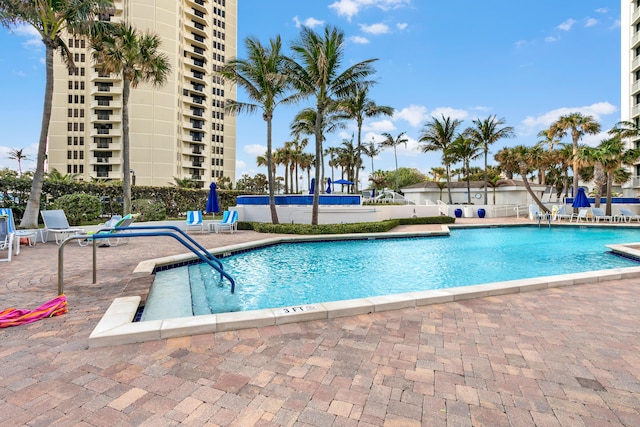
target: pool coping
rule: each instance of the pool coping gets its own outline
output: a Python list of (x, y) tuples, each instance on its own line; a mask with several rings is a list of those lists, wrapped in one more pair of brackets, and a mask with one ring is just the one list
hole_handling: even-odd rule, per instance
[[(559, 287), (640, 277), (640, 266), (638, 266), (505, 281), (426, 291), (419, 291), (381, 296), (277, 308), (205, 315), (138, 322), (133, 322), (142, 298), (138, 296), (121, 297), (114, 300), (89, 336), (89, 347), (98, 347), (125, 344), (258, 327), (274, 326), (304, 321), (321, 320), (450, 302)], [(275, 244), (293, 242), (327, 240), (328, 236), (315, 235), (311, 236), (282, 236), (222, 247), (210, 250), (215, 256)], [(377, 239), (382, 238), (442, 236), (449, 234), (449, 227), (443, 224), (439, 231), (403, 232), (331, 235), (330, 240)], [(194, 258), (194, 254), (183, 254), (140, 262), (133, 274), (152, 274), (157, 266), (186, 262)], [(640, 260), (640, 243), (622, 245), (605, 245), (616, 253)]]

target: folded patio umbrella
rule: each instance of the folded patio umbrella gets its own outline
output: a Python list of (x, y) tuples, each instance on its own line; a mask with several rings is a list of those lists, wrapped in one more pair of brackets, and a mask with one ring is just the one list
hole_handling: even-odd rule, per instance
[(12, 308), (10, 308), (0, 312), (0, 328), (14, 326), (31, 323), (46, 318), (61, 315), (67, 312), (67, 301), (65, 295), (61, 295), (33, 310), (23, 310)]

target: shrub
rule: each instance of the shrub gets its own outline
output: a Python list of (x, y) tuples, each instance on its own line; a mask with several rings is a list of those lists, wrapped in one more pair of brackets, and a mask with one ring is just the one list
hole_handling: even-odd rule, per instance
[(97, 197), (89, 194), (79, 193), (64, 195), (56, 199), (52, 205), (54, 209), (63, 209), (68, 221), (71, 226), (77, 226), (84, 222), (94, 221), (100, 216), (102, 208), (100, 199)]
[(446, 216), (434, 217), (407, 218), (388, 220), (380, 222), (342, 224), (326, 224), (314, 226), (306, 224), (277, 224), (250, 222), (238, 222), (238, 229), (245, 230), (252, 230), (263, 233), (294, 234), (333, 234), (366, 233), (385, 232), (390, 230), (399, 225), (424, 224), (447, 224), (456, 222), (454, 218)]
[(132, 203), (132, 209), (134, 213), (138, 213), (140, 215), (137, 221), (161, 221), (166, 219), (167, 215), (166, 208), (164, 203), (160, 201), (148, 199), (143, 199), (141, 200), (134, 200)]

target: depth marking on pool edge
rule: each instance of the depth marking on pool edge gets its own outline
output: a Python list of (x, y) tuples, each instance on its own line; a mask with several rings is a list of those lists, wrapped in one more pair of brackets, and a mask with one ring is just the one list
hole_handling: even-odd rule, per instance
[(303, 306), (297, 306), (285, 308), (280, 309), (280, 313), (285, 314), (290, 314), (302, 312), (315, 309), (316, 307), (313, 305), (307, 305)]

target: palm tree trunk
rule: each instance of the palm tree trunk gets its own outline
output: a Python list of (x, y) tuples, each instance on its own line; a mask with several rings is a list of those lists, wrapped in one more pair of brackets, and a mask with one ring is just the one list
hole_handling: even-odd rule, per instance
[(28, 201), (19, 228), (32, 229), (38, 228), (38, 218), (40, 207), (40, 201), (45, 170), (44, 165), (46, 158), (46, 152), (49, 126), (51, 117), (54, 80), (53, 61), (54, 50), (52, 46), (45, 41), (46, 53), (46, 77), (43, 112), (42, 117), (35, 172), (33, 178)]
[(123, 109), (122, 117), (123, 127), (123, 165), (122, 169), (123, 173), (123, 187), (124, 193), (123, 202), (123, 215), (131, 214), (131, 187), (130, 164), (130, 151), (129, 128), (129, 112), (128, 103), (130, 91), (130, 82), (126, 75), (123, 79), (123, 101), (122, 105)]
[[(471, 204), (470, 187), (470, 180), (469, 167), (469, 163), (467, 160), (465, 163), (465, 167), (467, 186), (467, 192), (468, 204)], [(485, 192), (486, 190), (486, 184), (485, 186)]]
[(531, 188), (529, 182), (527, 178), (527, 171), (526, 166), (524, 167), (520, 166), (520, 174), (522, 177), (524, 185), (527, 191), (533, 200), (543, 212), (548, 213), (550, 212), (548, 208), (543, 204), (535, 194)]
[[(485, 143), (484, 146), (484, 204), (488, 206), (488, 193), (487, 195), (488, 187), (488, 177), (487, 170), (488, 144)], [(495, 204), (495, 199), (494, 201), (494, 206)]]
[[(324, 117), (324, 107), (321, 102), (318, 102), (316, 111), (315, 130), (315, 143), (316, 147), (315, 154), (315, 173), (316, 185), (319, 185), (321, 168), (320, 162), (322, 161), (322, 125)], [(311, 225), (318, 225), (319, 213), (319, 191), (314, 191), (313, 198), (312, 212)]]
[(275, 174), (273, 170), (272, 139), (272, 122), (271, 115), (267, 115), (267, 159), (268, 181), (269, 201), (272, 224), (279, 224), (279, 222), (275, 202), (275, 195), (274, 184)]
[(398, 165), (397, 158), (396, 150), (396, 146), (394, 144), (394, 151), (395, 163), (396, 177), (395, 182), (395, 192), (398, 193), (399, 187)]
[(360, 167), (362, 163), (361, 152), (362, 154), (361, 135), (361, 130), (362, 124), (358, 123), (357, 141), (356, 152), (356, 161), (355, 182), (354, 180), (355, 188), (356, 195), (359, 191), (359, 175)]
[(614, 172), (610, 170), (607, 174), (607, 180), (606, 203), (606, 209), (605, 213), (610, 216), (612, 211), (612, 187), (614, 179)]
[(449, 201), (448, 202), (449, 205), (453, 204), (452, 200), (451, 187), (450, 166), (449, 164), (448, 164), (446, 164), (446, 178), (447, 182), (448, 198)]

